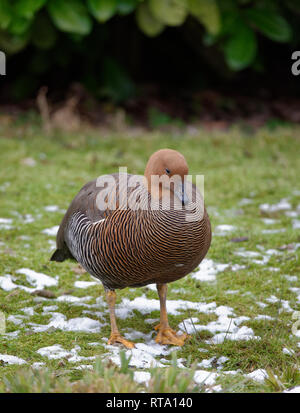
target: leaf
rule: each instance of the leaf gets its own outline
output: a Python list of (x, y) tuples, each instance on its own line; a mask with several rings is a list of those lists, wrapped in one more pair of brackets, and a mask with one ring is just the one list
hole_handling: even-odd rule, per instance
[(14, 9), (15, 13), (22, 17), (29, 19), (31, 19), (37, 11), (43, 7), (46, 2), (46, 0), (17, 0), (14, 4)]
[(138, 0), (117, 0), (117, 11), (122, 15), (126, 15), (132, 12), (137, 6)]
[(12, 21), (8, 28), (8, 31), (13, 34), (17, 35), (21, 35), (28, 30), (28, 29), (31, 24), (31, 20), (27, 19), (24, 18), (19, 16), (15, 16)]
[(224, 51), (226, 59), (228, 65), (231, 69), (236, 71), (241, 70), (249, 66), (253, 62), (256, 55), (257, 49), (257, 42), (255, 34), (252, 29), (242, 23), (238, 24), (235, 31), (227, 41), (224, 47)]
[(172, 26), (177, 26), (183, 24), (186, 18), (188, 13), (187, 4), (187, 0), (149, 0), (149, 8), (154, 17), (158, 20), (165, 24)]
[(57, 37), (56, 32), (54, 28), (48, 18), (44, 15), (40, 15), (33, 23), (31, 40), (34, 45), (40, 49), (47, 50), (54, 46)]
[(219, 33), (221, 26), (220, 13), (218, 5), (216, 0), (188, 0), (188, 8), (191, 14), (196, 18), (202, 23), (209, 33), (215, 35)]
[(249, 21), (256, 26), (258, 30), (264, 34), (267, 37), (274, 41), (281, 42), (287, 42), (291, 40), (292, 35), (292, 31), (291, 27), (287, 21), (280, 15), (276, 11), (264, 9), (257, 9), (253, 8), (245, 11), (245, 15)]
[(222, 35), (226, 35), (231, 34), (234, 32), (236, 24), (237, 21), (241, 19), (241, 17), (238, 10), (234, 8), (232, 9), (228, 9), (223, 11), (222, 16), (222, 27), (221, 29)]
[(11, 7), (8, 0), (1, 0), (0, 3), (0, 28), (2, 29), (6, 29), (10, 23), (11, 22), (12, 14)]
[(94, 17), (101, 23), (105, 22), (111, 18), (116, 12), (117, 4), (117, 0), (88, 0), (88, 3), (89, 9)]
[(25, 33), (21, 35), (14, 35), (7, 32), (0, 32), (0, 48), (4, 51), (9, 54), (14, 54), (20, 51), (27, 45), (29, 38), (29, 32)]
[(147, 36), (152, 37), (156, 36), (162, 32), (164, 28), (165, 27), (163, 23), (154, 18), (146, 3), (142, 3), (138, 8), (136, 14), (136, 18), (138, 26)]
[(47, 8), (50, 15), (55, 25), (62, 31), (71, 33), (75, 33), (83, 35), (89, 34), (92, 28), (92, 22), (89, 16), (86, 8), (83, 3), (79, 0), (70, 0), (66, 1), (54, 0), (50, 0), (47, 4)]

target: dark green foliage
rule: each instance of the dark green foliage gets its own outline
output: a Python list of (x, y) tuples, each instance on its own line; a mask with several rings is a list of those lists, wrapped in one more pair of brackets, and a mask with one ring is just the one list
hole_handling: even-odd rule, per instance
[[(71, 58), (76, 50), (76, 67), (80, 68), (83, 62), (95, 68), (92, 55), (102, 56), (101, 65), (96, 76), (92, 74), (87, 75), (81, 71), (78, 79), (84, 83), (93, 84), (93, 89), (115, 101), (120, 101), (132, 95), (133, 87), (131, 81), (126, 85), (122, 84), (121, 79), (125, 80), (124, 69), (124, 58), (119, 60), (117, 56), (105, 50), (103, 56), (101, 48), (103, 41), (101, 27), (104, 27), (106, 37), (116, 33), (115, 27), (126, 27), (127, 33), (132, 33), (128, 37), (126, 46), (121, 32), (119, 48), (130, 53), (139, 42), (147, 37), (157, 37), (156, 45), (161, 46), (165, 34), (177, 30), (184, 40), (186, 33), (191, 37), (196, 33), (192, 47), (196, 55), (206, 56), (206, 61), (210, 64), (212, 60), (218, 61), (214, 66), (225, 67), (228, 72), (237, 72), (247, 68), (257, 71), (263, 71), (265, 63), (264, 42), (285, 43), (287, 49), (297, 44), (300, 34), (299, 30), (300, 8), (298, 0), (289, 0), (285, 2), (278, 0), (70, 0), (66, 1), (56, 0), (0, 0), (0, 49), (10, 55), (17, 54), (34, 46), (33, 50), (52, 50), (55, 55), (62, 55), (71, 67)], [(114, 67), (111, 74), (108, 73), (104, 62), (113, 57), (120, 65), (118, 69)], [(137, 55), (128, 60), (132, 63), (134, 76), (136, 74), (137, 58), (142, 59), (141, 50), (135, 49)], [(100, 82), (103, 77), (109, 79), (107, 85)], [(50, 65), (44, 64), (46, 76)], [(123, 89), (115, 96), (116, 88)], [(65, 50), (57, 51), (57, 44)], [(187, 78), (195, 78), (195, 74), (191, 73)], [(53, 62), (53, 56), (47, 58)], [(181, 57), (179, 53), (178, 58), (179, 64)]]
[[(51, 18), (57, 30), (86, 36), (91, 32), (93, 24), (104, 23), (116, 15), (125, 15), (136, 12), (138, 26), (146, 35), (151, 36), (159, 35), (165, 26), (176, 26), (184, 24), (189, 14), (201, 25), (207, 33), (217, 37), (217, 41), (224, 52), (225, 58), (231, 70), (240, 70), (252, 64), (257, 52), (255, 32), (259, 32), (274, 42), (290, 42), (294, 31), (284, 16), (288, 11), (300, 12), (299, 3), (295, 0), (288, 0), (286, 7), (280, 6), (277, 0), (260, 2), (254, 1), (225, 0), (221, 1), (213, 0), (70, 0), (66, 1), (54, 0), (16, 0), (12, 2), (5, 0), (1, 0), (0, 7), (0, 28), (5, 31), (0, 34), (0, 46), (9, 53), (17, 53), (21, 48), (26, 47), (27, 42), (23, 41), (22, 46), (14, 47), (16, 40), (13, 35), (22, 35), (26, 36), (28, 31), (31, 32), (31, 42), (43, 48), (54, 44), (53, 39), (53, 32), (35, 22), (39, 19), (38, 12), (44, 8)], [(40, 30), (42, 41), (36, 41)]]

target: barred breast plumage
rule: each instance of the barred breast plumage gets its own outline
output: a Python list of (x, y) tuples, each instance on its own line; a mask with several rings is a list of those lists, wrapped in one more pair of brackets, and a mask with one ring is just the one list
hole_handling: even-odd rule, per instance
[[(166, 284), (181, 278), (188, 274), (199, 265), (209, 249), (211, 238), (210, 222), (200, 194), (195, 185), (190, 185), (189, 202), (186, 198), (187, 187), (184, 178), (188, 172), (186, 161), (179, 152), (166, 149), (157, 152), (151, 156), (147, 164), (144, 177), (124, 174), (113, 174), (108, 177), (114, 182), (114, 187), (101, 186), (98, 179), (87, 183), (73, 200), (62, 221), (57, 236), (57, 249), (51, 259), (57, 261), (62, 261), (68, 258), (76, 259), (91, 275), (100, 279), (106, 290), (110, 311), (112, 331), (109, 343), (121, 342), (127, 347), (132, 347), (133, 343), (127, 341), (120, 334), (116, 326), (114, 310), (115, 298), (114, 290), (127, 287), (138, 287), (153, 283), (157, 284), (161, 305), (161, 323), (157, 328), (159, 332), (156, 341), (163, 344), (183, 345), (186, 334), (178, 335), (168, 326), (165, 304), (166, 298)], [(171, 178), (167, 186), (163, 180), (150, 185), (153, 176)], [(134, 180), (136, 186), (131, 186)]]

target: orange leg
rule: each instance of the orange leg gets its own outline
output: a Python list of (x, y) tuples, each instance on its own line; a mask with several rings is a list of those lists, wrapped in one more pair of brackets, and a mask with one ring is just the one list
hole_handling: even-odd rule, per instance
[(178, 346), (182, 346), (187, 338), (190, 337), (185, 333), (179, 335), (173, 330), (169, 326), (166, 306), (167, 284), (157, 284), (157, 289), (160, 301), (160, 322), (155, 328), (155, 330), (159, 330), (155, 341), (160, 344), (170, 344)]
[(116, 321), (115, 310), (116, 295), (115, 291), (110, 290), (106, 290), (106, 298), (108, 303), (110, 315), (111, 329), (111, 333), (110, 337), (108, 341), (108, 344), (112, 344), (119, 343), (123, 344), (126, 348), (131, 348), (135, 347), (134, 343), (127, 340), (123, 337), (121, 335), (119, 332)]

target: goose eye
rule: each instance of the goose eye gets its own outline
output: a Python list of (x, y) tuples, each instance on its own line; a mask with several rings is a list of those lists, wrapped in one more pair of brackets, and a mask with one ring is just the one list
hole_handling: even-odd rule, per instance
[(170, 171), (167, 167), (165, 170), (167, 174), (170, 174)]

